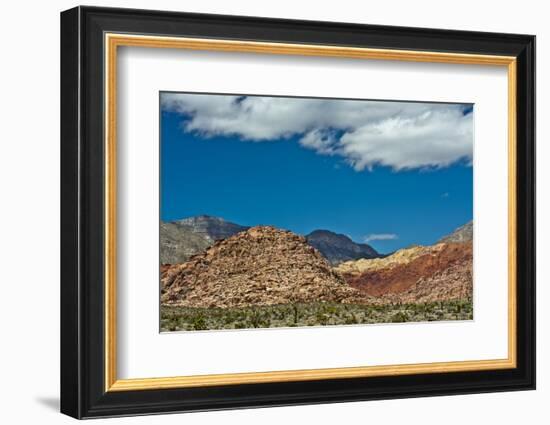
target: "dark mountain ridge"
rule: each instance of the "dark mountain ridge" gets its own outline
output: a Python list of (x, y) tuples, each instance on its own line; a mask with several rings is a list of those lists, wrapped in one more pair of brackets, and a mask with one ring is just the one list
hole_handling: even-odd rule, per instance
[(374, 248), (367, 244), (356, 243), (347, 236), (342, 234), (338, 234), (328, 230), (315, 230), (306, 236), (307, 243), (316, 248), (332, 265), (336, 265), (342, 262), (352, 260), (363, 258), (371, 259), (372, 258), (377, 258), (381, 256)]

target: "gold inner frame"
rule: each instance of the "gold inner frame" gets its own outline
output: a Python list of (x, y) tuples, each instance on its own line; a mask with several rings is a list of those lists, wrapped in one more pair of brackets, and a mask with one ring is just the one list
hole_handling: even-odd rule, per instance
[[(105, 377), (105, 391), (121, 391), (261, 383), (363, 377), (491, 370), (515, 368), (517, 364), (516, 351), (516, 237), (516, 88), (517, 82), (515, 57), (471, 54), (382, 49), (243, 41), (134, 35), (106, 33), (105, 38), (105, 189)], [(502, 359), (371, 366), (239, 373), (129, 379), (118, 379), (116, 369), (117, 356), (116, 293), (116, 207), (116, 183), (117, 63), (117, 50), (119, 46), (241, 52), (269, 54), (316, 56), (400, 61), (502, 66), (507, 67), (508, 77), (508, 357)]]

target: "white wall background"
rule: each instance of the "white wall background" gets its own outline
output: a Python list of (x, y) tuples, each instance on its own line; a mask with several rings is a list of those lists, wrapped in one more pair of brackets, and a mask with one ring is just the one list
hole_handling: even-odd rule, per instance
[[(56, 0), (48, 2), (11, 2), (4, 4), (0, 18), (1, 46), (0, 87), (0, 183), (2, 201), (0, 211), (0, 324), (2, 337), (0, 355), (0, 420), (4, 423), (68, 423), (72, 420), (58, 413), (59, 347), (59, 12), (78, 4), (70, 1)], [(218, 424), (299, 423), (333, 424), (345, 420), (377, 423), (438, 424), (493, 423), (506, 424), (525, 423), (540, 424), (548, 422), (550, 415), (545, 403), (550, 399), (550, 311), (543, 303), (550, 298), (550, 290), (546, 284), (550, 276), (549, 262), (550, 248), (545, 242), (550, 235), (550, 224), (544, 217), (550, 216), (550, 200), (544, 182), (550, 180), (550, 167), (543, 166), (550, 158), (549, 145), (550, 127), (544, 118), (550, 114), (548, 101), (550, 66), (550, 31), (544, 2), (531, 0), (482, 2), (469, 0), (452, 3), (435, 0), (364, 2), (341, 0), (334, 2), (283, 0), (264, 2), (249, 0), (212, 0), (98, 1), (96, 5), (337, 21), (487, 31), (529, 33), (537, 35), (538, 113), (538, 217), (542, 218), (538, 223), (538, 389), (534, 392), (507, 393), (293, 407), (117, 419), (109, 421), (131, 424), (160, 423)]]

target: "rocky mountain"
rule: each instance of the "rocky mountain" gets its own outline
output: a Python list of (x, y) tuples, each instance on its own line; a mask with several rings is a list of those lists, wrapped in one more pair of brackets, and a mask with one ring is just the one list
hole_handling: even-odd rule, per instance
[(361, 258), (376, 258), (381, 255), (369, 245), (365, 244), (356, 243), (348, 237), (344, 235), (335, 233), (327, 230), (315, 230), (306, 236), (307, 243), (317, 249), (333, 266), (349, 260), (355, 260)]
[(432, 274), (418, 279), (410, 288), (405, 291), (395, 294), (387, 294), (380, 298), (385, 301), (389, 301), (395, 303), (422, 303), (443, 301), (471, 299), (473, 294), (472, 259), (471, 255), (453, 262), (447, 267), (436, 271)]
[(372, 296), (381, 296), (387, 294), (397, 294), (408, 290), (422, 279), (427, 279), (439, 274), (457, 264), (462, 264), (472, 259), (472, 248), (471, 243), (451, 243), (447, 244), (439, 244), (429, 247), (420, 247), (407, 249), (403, 252), (399, 251), (391, 256), (381, 260), (376, 264), (359, 272), (343, 273), (347, 282), (352, 286), (357, 288)]
[[(160, 246), (160, 264), (171, 264), (184, 263), (193, 255), (201, 252), (216, 241), (230, 237), (249, 228), (249, 227), (233, 223), (217, 217), (202, 215), (171, 222), (161, 223)], [(321, 252), (332, 266), (345, 261), (361, 258), (375, 258), (381, 256), (371, 246), (353, 242), (349, 237), (326, 230), (315, 230), (306, 236), (306, 242)]]
[(203, 251), (210, 246), (217, 240), (229, 237), (248, 228), (216, 217), (203, 215), (170, 222), (161, 222), (160, 229), (160, 264), (173, 264), (184, 263), (192, 256)]
[(444, 244), (437, 244), (430, 246), (420, 246), (418, 245), (398, 250), (388, 256), (374, 259), (361, 259), (354, 261), (349, 261), (342, 263), (335, 267), (335, 270), (340, 273), (350, 275), (359, 275), (366, 272), (372, 272), (392, 268), (403, 264), (407, 264), (419, 257), (429, 254), (435, 254), (444, 247)]
[(192, 257), (187, 263), (164, 267), (161, 275), (162, 287), (161, 301), (165, 305), (193, 307), (236, 307), (316, 302), (335, 302), (352, 303), (368, 301), (369, 297), (347, 284), (339, 274), (333, 271), (328, 262), (317, 250), (308, 244), (303, 236), (268, 226), (256, 226), (215, 243), (205, 251)]
[(222, 218), (205, 215), (202, 215), (183, 219), (175, 222), (179, 225), (186, 228), (190, 231), (203, 237), (213, 243), (218, 240), (227, 238), (237, 233), (248, 229), (248, 227), (226, 221)]
[(451, 234), (446, 236), (439, 240), (439, 243), (464, 242), (473, 241), (473, 220), (454, 230)]
[(211, 241), (202, 234), (195, 233), (187, 227), (174, 222), (160, 223), (160, 260), (161, 264), (171, 264), (182, 263), (186, 261), (193, 255), (199, 252), (203, 251), (211, 245)]
[(414, 246), (399, 250), (385, 258), (363, 259), (345, 262), (333, 269), (342, 275), (349, 285), (358, 289), (382, 302), (397, 303), (419, 303), (457, 299), (467, 299), (472, 297), (472, 263), (473, 257), (472, 234), (472, 223), (468, 223), (458, 229), (450, 235), (442, 239), (444, 241), (431, 246)]

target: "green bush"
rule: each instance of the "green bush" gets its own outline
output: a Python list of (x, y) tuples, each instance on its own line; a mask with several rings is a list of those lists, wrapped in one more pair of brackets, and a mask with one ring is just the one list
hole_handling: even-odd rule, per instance
[(205, 318), (201, 315), (197, 315), (199, 316), (194, 317), (193, 322), (193, 329), (196, 330), (207, 330), (208, 328)]
[(394, 323), (398, 323), (407, 322), (409, 318), (408, 319), (408, 314), (405, 312), (399, 311), (391, 316), (391, 322)]

